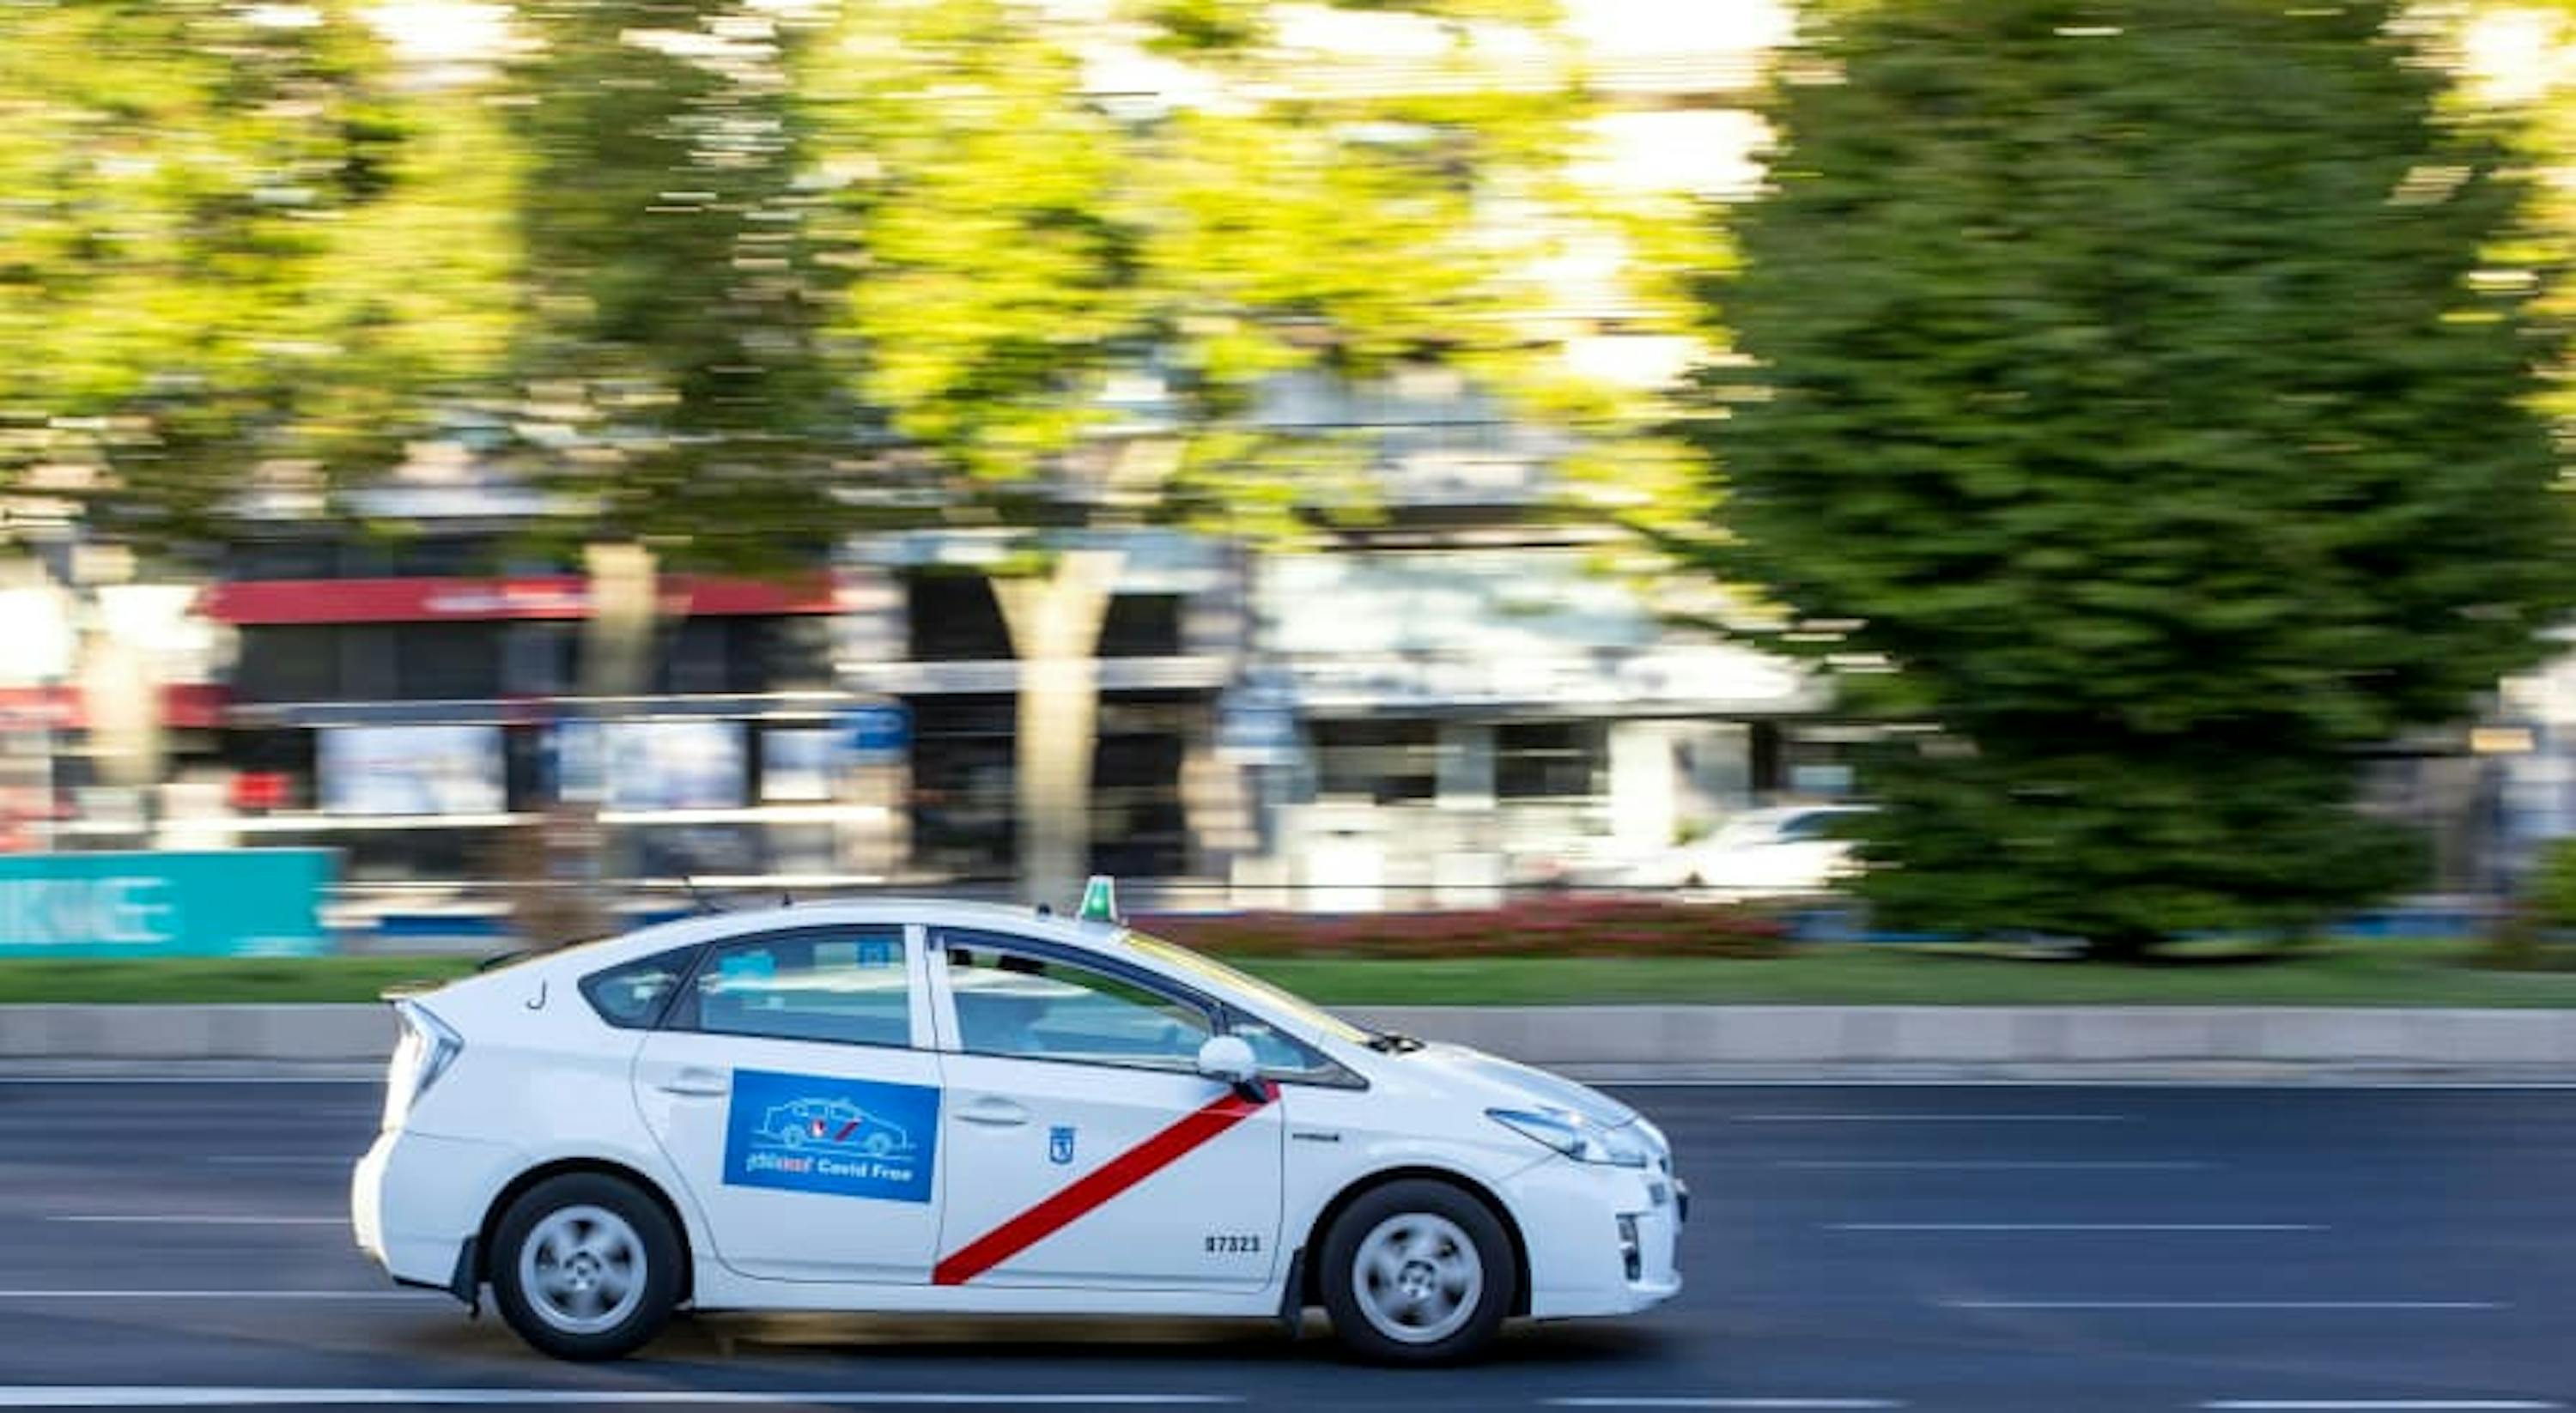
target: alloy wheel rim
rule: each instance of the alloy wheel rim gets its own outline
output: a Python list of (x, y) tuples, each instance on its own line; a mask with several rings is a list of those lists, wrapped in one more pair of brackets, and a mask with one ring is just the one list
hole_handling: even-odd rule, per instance
[(647, 1265), (641, 1237), (631, 1223), (616, 1213), (594, 1205), (576, 1205), (553, 1211), (537, 1224), (522, 1245), (519, 1260), (520, 1285), (534, 1310), (547, 1324), (568, 1334), (594, 1334), (616, 1327), (633, 1313), (643, 1298)]
[(1390, 1339), (1409, 1344), (1433, 1344), (1459, 1331), (1475, 1313), (1484, 1287), (1481, 1258), (1472, 1240), (1455, 1222), (1433, 1213), (1400, 1213), (1382, 1220), (1358, 1243), (1351, 1277), (1360, 1312), (1373, 1328)]

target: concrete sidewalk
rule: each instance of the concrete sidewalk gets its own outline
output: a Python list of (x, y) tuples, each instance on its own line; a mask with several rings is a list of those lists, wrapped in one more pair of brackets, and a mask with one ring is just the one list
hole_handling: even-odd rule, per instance
[[(2472, 1074), (2530, 1081), (2576, 1080), (2576, 1010), (2177, 1007), (1639, 1006), (1353, 1007), (1342, 1012), (1363, 1025), (1463, 1043), (1528, 1062), (1604, 1079), (1760, 1079), (1867, 1075), (1886, 1079), (2192, 1077), (2266, 1083), (2306, 1073), (2428, 1078)], [(16, 1073), (50, 1066), (218, 1061), (274, 1065), (381, 1067), (396, 1038), (391, 1010), (383, 1005), (0, 1005), (0, 1063)]]

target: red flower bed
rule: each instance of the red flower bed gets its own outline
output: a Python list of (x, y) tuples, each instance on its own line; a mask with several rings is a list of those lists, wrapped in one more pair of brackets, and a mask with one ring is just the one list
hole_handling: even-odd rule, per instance
[(1511, 903), (1493, 910), (1338, 915), (1262, 912), (1216, 915), (1173, 915), (1136, 919), (1139, 930), (1209, 953), (1245, 956), (1330, 956), (1376, 958), (1563, 956), (1667, 956), (1770, 957), (1787, 949), (1787, 928), (1778, 918), (1743, 907), (1681, 904), (1651, 899), (1551, 897)]

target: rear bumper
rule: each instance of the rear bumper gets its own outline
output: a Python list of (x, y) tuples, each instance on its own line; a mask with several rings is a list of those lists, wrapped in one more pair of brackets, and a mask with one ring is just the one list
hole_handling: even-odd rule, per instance
[(352, 1173), (351, 1218), (358, 1247), (399, 1283), (450, 1290), (470, 1302), (477, 1282), (470, 1255), (489, 1204), (513, 1167), (513, 1151), (502, 1145), (394, 1132), (382, 1133)]

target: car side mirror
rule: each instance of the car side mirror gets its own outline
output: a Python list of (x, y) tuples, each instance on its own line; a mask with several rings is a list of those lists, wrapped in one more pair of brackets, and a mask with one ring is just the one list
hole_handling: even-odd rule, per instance
[(1234, 1034), (1220, 1034), (1209, 1037), (1199, 1049), (1196, 1060), (1197, 1072), (1205, 1077), (1221, 1081), (1241, 1089), (1254, 1085), (1260, 1075), (1258, 1061), (1249, 1043)]

